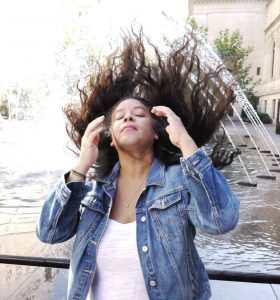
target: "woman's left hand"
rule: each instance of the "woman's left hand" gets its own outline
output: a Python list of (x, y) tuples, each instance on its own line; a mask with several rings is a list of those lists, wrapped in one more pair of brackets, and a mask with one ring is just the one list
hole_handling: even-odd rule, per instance
[(198, 148), (191, 136), (188, 133), (183, 124), (181, 120), (169, 107), (163, 106), (156, 106), (152, 108), (151, 112), (157, 116), (164, 117), (168, 118), (167, 119), (168, 125), (166, 128), (166, 130), (169, 136), (169, 138), (172, 144), (178, 147), (182, 152), (184, 157), (186, 157), (190, 156), (193, 152), (197, 150)]

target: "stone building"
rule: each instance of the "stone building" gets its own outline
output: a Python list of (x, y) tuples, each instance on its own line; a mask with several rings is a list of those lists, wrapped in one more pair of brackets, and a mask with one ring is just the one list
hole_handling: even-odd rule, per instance
[(194, 17), (199, 25), (208, 27), (209, 32), (208, 36), (210, 43), (216, 38), (222, 29), (227, 28), (232, 31), (239, 29), (244, 39), (244, 46), (251, 45), (255, 48), (248, 58), (248, 63), (252, 64), (251, 74), (256, 79), (261, 79), (260, 83), (256, 88), (256, 93), (259, 98), (258, 110), (267, 113), (273, 119), (273, 123), (279, 122), (280, 98), (280, 0), (190, 0), (190, 15)]
[(279, 123), (280, 121), (280, 52), (280, 0), (271, 0), (267, 1), (266, 12), (266, 20), (264, 29), (265, 37), (264, 42), (265, 48), (263, 64), (262, 84), (258, 87), (259, 105), (259, 110), (268, 113), (273, 120), (273, 123)]

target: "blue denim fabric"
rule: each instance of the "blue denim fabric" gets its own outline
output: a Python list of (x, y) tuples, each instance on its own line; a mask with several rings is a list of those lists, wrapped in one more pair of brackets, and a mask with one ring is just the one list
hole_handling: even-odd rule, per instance
[[(196, 227), (210, 234), (221, 234), (232, 230), (237, 224), (239, 213), (239, 201), (233, 193), (223, 175), (213, 167), (211, 160), (203, 150), (199, 149), (187, 159), (181, 158), (180, 165), (166, 166), (154, 158), (147, 180), (146, 188), (141, 195), (136, 206), (137, 238), (138, 252), (148, 295), (151, 300), (168, 300), (209, 299), (211, 294), (207, 273), (195, 247), (194, 240)], [(109, 177), (89, 182), (71, 182), (67, 184), (62, 180), (44, 204), (37, 226), (37, 235), (42, 242), (49, 243), (57, 243), (65, 241), (76, 235), (72, 251), (68, 288), (68, 300), (81, 300), (86, 298), (96, 271), (96, 255), (99, 242), (106, 227), (115, 193), (120, 164), (116, 164)]]

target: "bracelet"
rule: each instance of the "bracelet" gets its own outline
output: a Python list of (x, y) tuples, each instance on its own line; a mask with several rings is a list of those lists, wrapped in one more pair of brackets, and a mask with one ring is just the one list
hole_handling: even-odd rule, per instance
[(71, 169), (70, 173), (74, 173), (73, 174), (80, 177), (84, 180), (86, 179), (86, 175), (83, 174), (78, 172), (73, 169)]

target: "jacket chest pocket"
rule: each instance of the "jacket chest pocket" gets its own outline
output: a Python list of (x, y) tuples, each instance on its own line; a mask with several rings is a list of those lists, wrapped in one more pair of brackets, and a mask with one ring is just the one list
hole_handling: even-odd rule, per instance
[(177, 192), (170, 194), (156, 200), (149, 209), (156, 231), (158, 239), (162, 241), (168, 241), (176, 239), (182, 239), (184, 232), (184, 228), (186, 220), (186, 210), (181, 196), (181, 192)]

